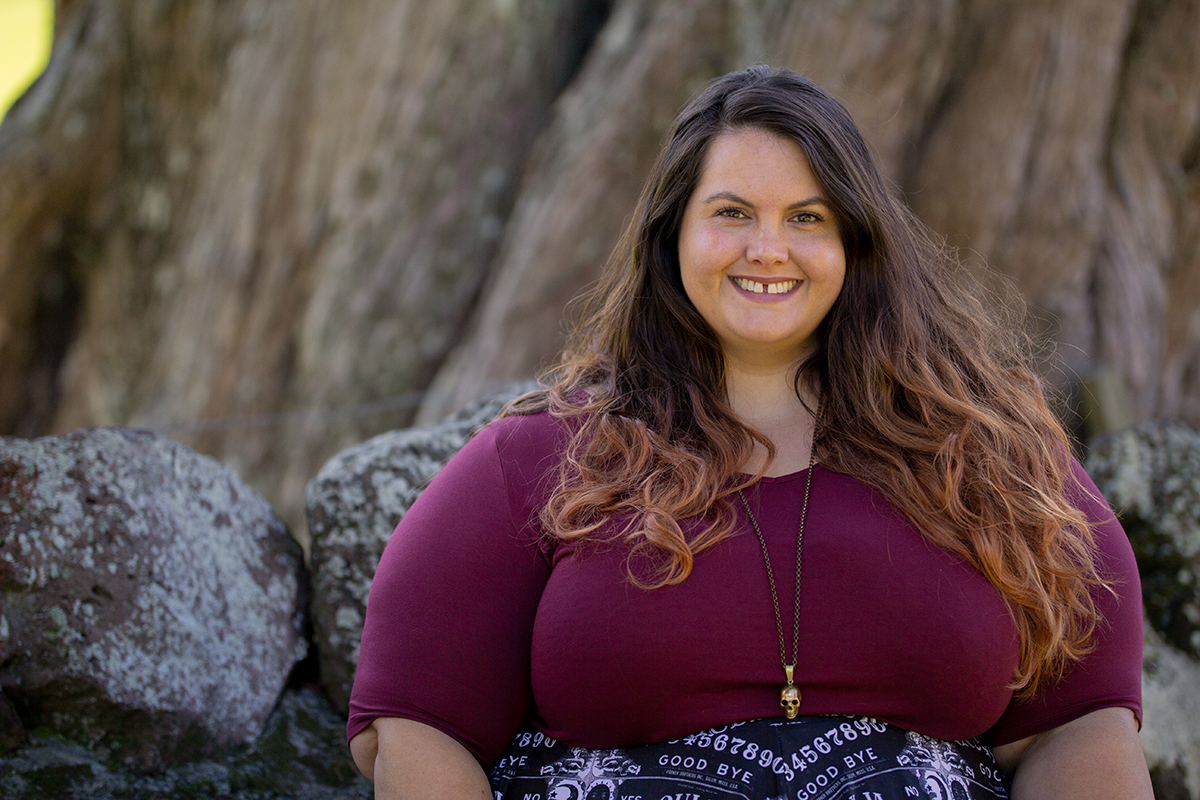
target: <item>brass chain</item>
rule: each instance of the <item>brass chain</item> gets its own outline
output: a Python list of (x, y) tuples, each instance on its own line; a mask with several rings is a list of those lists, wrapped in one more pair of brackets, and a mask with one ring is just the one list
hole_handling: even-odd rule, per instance
[[(800, 609), (803, 539), (815, 462), (815, 438), (810, 450), (810, 458), (801, 515), (797, 537), (793, 643), (791, 665), (793, 669), (798, 661)], [(762, 549), (778, 630), (780, 659), (791, 684), (789, 664), (786, 658), (784, 637), (780, 607), (766, 541), (745, 497), (741, 489), (737, 492)]]

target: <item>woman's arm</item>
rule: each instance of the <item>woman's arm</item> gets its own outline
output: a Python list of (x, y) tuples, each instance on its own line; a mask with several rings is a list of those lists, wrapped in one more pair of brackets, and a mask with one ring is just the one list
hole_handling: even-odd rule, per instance
[(999, 765), (1012, 777), (1012, 800), (1153, 800), (1152, 788), (1133, 713), (1126, 708), (1114, 707), (1100, 709), (1044, 733), (994, 748)]
[[(360, 770), (382, 787), (391, 777), (391, 754), (421, 753), (433, 746), (429, 741), (412, 750), (403, 745), (392, 748), (386, 738), (399, 718), (427, 719), (445, 731), (443, 744), (470, 742), (470, 752), (487, 761), (498, 759), (530, 714), (532, 700), (530, 659), (533, 624), (550, 571), (549, 546), (541, 532), (535, 511), (542, 503), (538, 488), (553, 471), (557, 423), (541, 417), (511, 417), (491, 424), (458, 452), (405, 513), (384, 551), (370, 588), (349, 710), (348, 728), (354, 758)], [(480, 789), (487, 788), (481, 770), (467, 755), (463, 757)]]
[(379, 800), (488, 800), (491, 796), (489, 782), (478, 761), (459, 742), (437, 729), (419, 722), (398, 718), (376, 718), (370, 726), (351, 740), (350, 747), (355, 762), (361, 772), (375, 784), (375, 797)]

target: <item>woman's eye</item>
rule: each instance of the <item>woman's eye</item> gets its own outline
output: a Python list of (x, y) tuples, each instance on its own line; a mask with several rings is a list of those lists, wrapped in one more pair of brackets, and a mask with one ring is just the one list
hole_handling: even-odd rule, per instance
[(737, 219), (745, 218), (744, 210), (734, 207), (721, 208), (717, 213), (718, 215)]
[(795, 221), (805, 223), (818, 222), (822, 219), (818, 214), (806, 211), (797, 213), (793, 218)]

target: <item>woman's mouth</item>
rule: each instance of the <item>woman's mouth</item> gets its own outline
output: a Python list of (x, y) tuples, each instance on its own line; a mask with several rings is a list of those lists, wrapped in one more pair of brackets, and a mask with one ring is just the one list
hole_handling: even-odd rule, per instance
[(731, 277), (735, 284), (743, 290), (759, 294), (766, 294), (771, 295), (784, 294), (792, 290), (800, 282), (794, 279), (776, 282), (764, 283), (745, 278), (735, 277)]

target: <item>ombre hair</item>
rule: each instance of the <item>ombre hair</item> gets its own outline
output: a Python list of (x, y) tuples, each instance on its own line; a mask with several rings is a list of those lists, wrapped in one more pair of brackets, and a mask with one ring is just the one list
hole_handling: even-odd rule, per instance
[[(737, 517), (729, 496), (761, 477), (738, 474), (758, 442), (774, 458), (772, 442), (734, 417), (725, 392), (723, 354), (718, 338), (684, 293), (678, 257), (678, 236), (686, 204), (698, 184), (710, 143), (720, 134), (756, 128), (799, 144), (836, 217), (847, 261), (844, 287), (815, 334), (817, 348), (795, 367), (794, 385), (820, 397), (814, 447), (822, 465), (868, 483), (904, 513), (931, 542), (965, 558), (992, 582), (1008, 602), (1021, 637), (1020, 662), (1011, 687), (1024, 697), (1090, 650), (1098, 615), (1090, 588), (1100, 584), (1088, 520), (1067, 498), (1073, 482), (1068, 438), (1049, 407), (1031, 362), (1028, 339), (982, 304), (958, 262), (893, 195), (847, 109), (815, 84), (796, 72), (759, 66), (714, 80), (680, 112), (648, 177), (631, 222), (595, 288), (582, 299), (582, 313), (559, 365), (542, 377), (544, 389), (516, 400), (507, 413), (548, 412), (567, 421), (572, 431), (556, 489), (541, 514), (546, 529), (561, 539), (621, 538), (630, 550), (631, 578), (650, 588), (684, 581), (696, 555), (736, 531)], [(695, 518), (708, 522), (686, 536), (678, 521)], [(631, 566), (647, 556), (655, 567), (651, 577)]]

